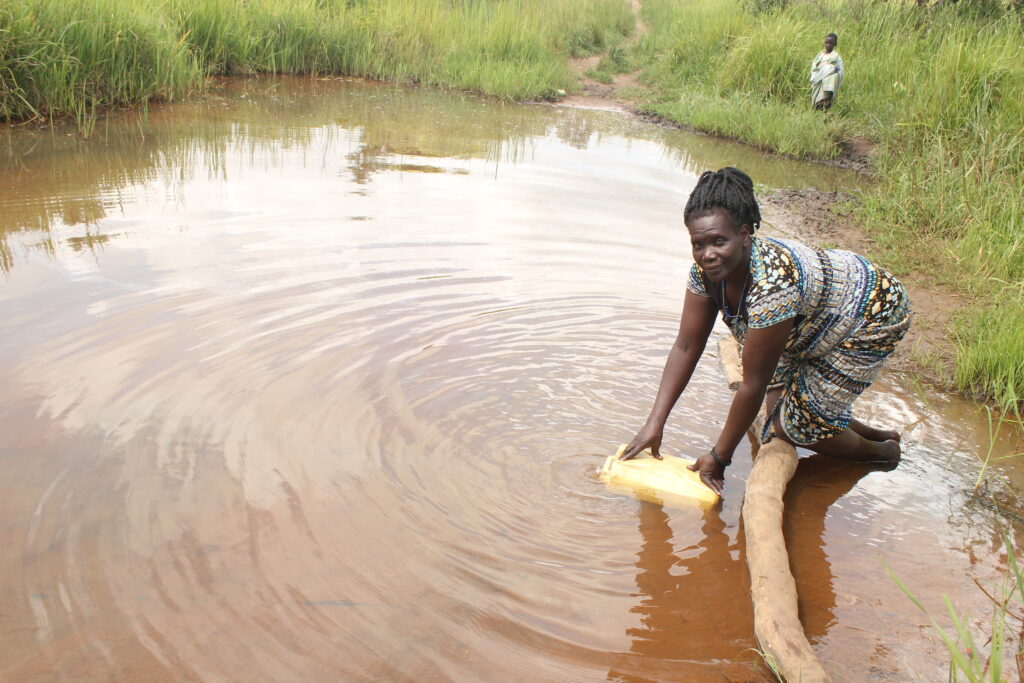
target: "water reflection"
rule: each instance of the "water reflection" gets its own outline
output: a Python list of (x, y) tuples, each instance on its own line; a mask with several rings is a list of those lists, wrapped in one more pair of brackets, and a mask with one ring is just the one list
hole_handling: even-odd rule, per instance
[[(622, 657), (608, 672), (608, 680), (635, 681), (659, 680), (718, 681), (724, 676), (734, 681), (761, 681), (771, 677), (755, 651), (757, 644), (752, 632), (753, 614), (748, 596), (750, 587), (742, 534), (729, 538), (727, 523), (718, 509), (704, 511), (701, 519), (686, 520), (691, 524), (700, 523), (698, 542), (675, 551), (669, 515), (658, 504), (642, 503), (638, 508), (639, 529), (644, 542), (636, 560), (638, 604), (631, 610), (641, 616), (640, 626), (627, 631), (632, 639), (631, 656)], [(786, 496), (784, 531), (800, 599), (799, 614), (808, 639), (814, 644), (835, 625), (836, 598), (832, 568), (827, 556), (826, 525), (830, 507), (850, 492), (865, 475), (882, 469), (813, 455), (800, 460)]]
[(836, 597), (832, 567), (826, 555), (826, 523), (830, 507), (852, 490), (862, 478), (874, 471), (890, 471), (892, 467), (879, 467), (842, 461), (817, 455), (799, 459), (796, 471), (786, 491), (783, 528), (790, 554), (790, 563), (800, 600), (798, 607), (807, 638), (813, 644), (835, 624)]
[[(114, 120), (89, 143), (54, 131), (6, 131), (0, 220), (6, 276), (0, 282), (0, 541), (0, 580), (10, 588), (0, 616), (1, 678), (322, 679), (590, 680), (607, 676), (681, 679), (728, 670), (739, 680), (763, 673), (749, 647), (749, 606), (736, 530), (747, 456), (729, 470), (729, 496), (715, 518), (645, 506), (607, 490), (595, 472), (602, 458), (641, 424), (677, 323), (689, 252), (678, 219), (697, 166), (776, 164), (797, 182), (821, 170), (775, 159), (747, 160), (748, 150), (679, 152), (684, 135), (606, 113), (511, 105), (396, 86), (299, 79), (228, 84), (221, 96)], [(810, 586), (806, 611), (823, 657), (852, 681), (876, 674), (934, 677), (942, 647), (921, 637), (917, 615), (892, 583), (879, 583), (881, 557), (903, 574), (926, 564), (957, 569), (927, 578), (928, 595), (950, 594), (965, 608), (988, 606), (964, 576), (989, 582), (1003, 567), (990, 518), (964, 504), (986, 426), (955, 400), (923, 394), (893, 377), (864, 398), (864, 418), (905, 429), (907, 459), (895, 473), (837, 474), (829, 489), (808, 484), (795, 509), (806, 511)], [(667, 427), (666, 447), (693, 457), (716, 435), (729, 394), (713, 358), (705, 360)], [(759, 182), (777, 182), (769, 170), (757, 170)]]
[[(376, 175), (389, 172), (468, 173), (459, 161), (483, 159), (497, 176), (502, 165), (514, 165), (528, 159), (539, 140), (556, 139), (575, 149), (587, 149), (615, 136), (659, 143), (667, 162), (693, 174), (728, 162), (742, 164), (761, 182), (775, 186), (851, 187), (860, 181), (853, 173), (764, 156), (744, 147), (705, 136), (649, 126), (610, 113), (541, 106), (520, 106), (428, 90), (354, 81), (326, 81), (286, 77), (224, 82), (212, 95), (197, 102), (158, 107), (146, 113), (113, 113), (99, 125), (93, 139), (83, 140), (68, 126), (42, 130), (5, 128), (0, 150), (0, 179), (6, 191), (0, 202), (0, 269), (10, 270), (19, 251), (53, 255), (52, 238), (33, 234), (12, 242), (11, 233), (26, 231), (40, 233), (76, 226), (96, 227), (102, 220), (117, 216), (122, 206), (145, 196), (181, 204), (190, 186), (198, 182), (222, 182), (237, 178), (243, 164), (282, 169), (285, 157), (300, 152), (308, 166), (320, 165), (326, 173), (348, 174), (360, 185), (370, 184)], [(96, 243), (77, 232), (70, 237), (91, 250)]]
[(718, 509), (703, 511), (702, 519), (692, 518), (686, 522), (700, 524), (699, 541), (675, 552), (669, 517), (659, 504), (644, 502), (638, 508), (639, 529), (644, 542), (635, 562), (638, 572), (635, 579), (640, 602), (631, 611), (640, 616), (640, 626), (626, 631), (632, 640), (630, 655), (622, 657), (608, 672), (607, 679), (621, 681), (674, 680), (687, 681), (751, 681), (762, 680), (769, 674), (759, 663), (753, 650), (756, 646), (752, 630), (753, 613), (749, 599), (749, 579), (741, 540), (731, 540), (726, 531), (727, 526)]

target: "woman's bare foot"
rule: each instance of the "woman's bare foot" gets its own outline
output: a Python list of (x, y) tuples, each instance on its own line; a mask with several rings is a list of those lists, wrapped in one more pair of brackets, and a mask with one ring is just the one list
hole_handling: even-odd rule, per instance
[(879, 433), (882, 437), (881, 441), (886, 441), (891, 440), (901, 444), (901, 433), (897, 431), (893, 430), (879, 430)]
[(901, 434), (894, 430), (884, 430), (869, 426), (855, 419), (850, 419), (849, 428), (862, 437), (870, 441), (881, 442), (893, 440), (898, 443), (901, 441)]
[[(803, 447), (823, 455), (858, 462), (888, 465), (890, 469), (896, 467), (900, 461), (901, 455), (900, 434), (891, 430), (879, 430), (852, 419), (847, 427), (841, 433)], [(778, 437), (791, 443), (781, 426), (779, 417), (776, 413), (774, 420), (775, 432)]]
[(901, 447), (899, 441), (895, 439), (889, 439), (876, 443), (876, 451), (878, 458), (871, 461), (887, 464), (898, 464), (901, 458)]

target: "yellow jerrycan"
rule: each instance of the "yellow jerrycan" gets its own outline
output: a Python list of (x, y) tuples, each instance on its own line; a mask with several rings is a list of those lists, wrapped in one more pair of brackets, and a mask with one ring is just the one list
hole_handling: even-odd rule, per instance
[(714, 506), (721, 498), (700, 480), (698, 473), (686, 469), (695, 461), (679, 457), (663, 456), (664, 460), (657, 460), (648, 449), (628, 461), (618, 460), (627, 447), (624, 443), (613, 456), (609, 456), (600, 471), (600, 476), (612, 489), (631, 494), (642, 500), (676, 506)]

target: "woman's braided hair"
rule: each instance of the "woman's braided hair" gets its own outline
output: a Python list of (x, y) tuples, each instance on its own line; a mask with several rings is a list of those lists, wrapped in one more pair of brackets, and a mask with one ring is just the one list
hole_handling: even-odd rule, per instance
[(753, 182), (747, 174), (735, 167), (725, 167), (717, 171), (706, 171), (700, 176), (696, 185), (689, 198), (684, 211), (684, 223), (689, 224), (690, 220), (703, 217), (718, 209), (726, 210), (737, 222), (738, 226), (749, 225), (752, 233), (759, 228), (761, 220), (759, 208), (755, 198)]

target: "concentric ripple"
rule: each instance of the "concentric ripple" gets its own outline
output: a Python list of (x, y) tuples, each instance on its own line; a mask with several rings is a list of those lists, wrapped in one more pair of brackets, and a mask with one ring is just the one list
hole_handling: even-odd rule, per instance
[[(380, 85), (286, 80), (241, 85), (229, 111), (214, 101), (152, 112), (144, 139), (132, 138), (133, 122), (94, 145), (68, 141), (2, 169), (5, 183), (22, 190), (0, 201), (6, 279), (0, 286), (5, 333), (0, 340), (0, 448), (6, 557), (0, 563), (9, 607), (0, 617), (4, 675), (16, 680), (64, 677), (188, 680), (721, 680), (759, 680), (769, 674), (756, 659), (738, 513), (749, 460), (744, 449), (728, 479), (725, 506), (706, 513), (643, 504), (608, 490), (596, 475), (604, 457), (642, 425), (677, 326), (689, 258), (679, 216), (696, 171), (742, 160), (765, 176), (808, 173), (807, 168), (733, 147), (689, 150), (682, 135), (601, 113), (510, 105)], [(853, 680), (877, 669), (930, 677), (938, 646), (915, 635), (919, 619), (879, 574), (882, 555), (897, 573), (915, 577), (922, 556), (989, 580), (1000, 568), (998, 545), (983, 553), (963, 539), (995, 533), (991, 518), (965, 508), (965, 475), (948, 475), (974, 458), (979, 426), (943, 397), (939, 408), (891, 379), (864, 403), (871, 418), (907, 427), (908, 463), (892, 474), (810, 460), (800, 466), (789, 531), (810, 636), (829, 667)], [(670, 424), (665, 451), (695, 456), (716, 437), (728, 399), (712, 346)], [(976, 607), (985, 599), (945, 574), (929, 584)], [(912, 426), (943, 410), (945, 427), (924, 433)], [(428, 124), (420, 114), (445, 112)]]

